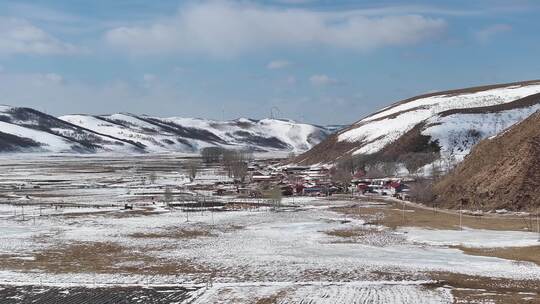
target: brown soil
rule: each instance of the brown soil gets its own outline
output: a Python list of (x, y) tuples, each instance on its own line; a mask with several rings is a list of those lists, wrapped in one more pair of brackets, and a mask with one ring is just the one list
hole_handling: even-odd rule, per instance
[(140, 232), (129, 235), (129, 237), (138, 238), (163, 238), (184, 239), (191, 239), (201, 237), (212, 237), (217, 236), (208, 230), (198, 229), (197, 230), (193, 229), (170, 229), (170, 230), (159, 232), (152, 232), (144, 233)]
[(186, 274), (193, 274), (210, 273), (210, 270), (204, 266), (192, 261), (185, 260), (167, 261), (157, 259), (146, 254), (141, 250), (137, 250), (125, 247), (115, 243), (105, 242), (83, 242), (68, 244), (59, 247), (51, 248), (38, 252), (33, 255), (34, 260), (21, 260), (14, 256), (4, 255), (0, 255), (0, 269), (10, 269), (22, 271), (35, 271), (40, 270), (53, 273), (119, 273), (163, 275)]
[(463, 203), (464, 208), (473, 210), (478, 209), (488, 210), (501, 209), (534, 211), (540, 208), (540, 197), (539, 193), (540, 185), (540, 113), (536, 113), (522, 122), (515, 125), (496, 138), (485, 140), (479, 143), (459, 166), (450, 174), (437, 183), (434, 189), (444, 207), (457, 208)]
[(375, 232), (375, 230), (370, 230), (358, 228), (349, 228), (345, 229), (338, 229), (326, 231), (323, 232), (328, 235), (333, 236), (344, 238), (352, 238), (364, 236)]
[(470, 276), (461, 274), (442, 272), (427, 273), (432, 279), (441, 281), (441, 285), (448, 285), (453, 287), (452, 293), (454, 297), (454, 303), (493, 303), (497, 304), (526, 303), (540, 303), (540, 296), (538, 287), (540, 283), (540, 280), (515, 280)]
[(288, 291), (286, 290), (282, 290), (270, 296), (258, 299), (255, 303), (256, 304), (271, 304), (280, 303), (283, 298), (287, 295)]
[[(459, 212), (441, 209), (435, 209), (407, 204), (404, 209), (400, 202), (393, 201), (385, 199), (379, 199), (380, 202), (385, 204), (372, 206), (358, 205), (353, 205), (331, 208), (331, 210), (344, 214), (366, 220), (373, 224), (380, 224), (388, 227), (392, 229), (396, 229), (400, 227), (421, 227), (433, 229), (450, 229), (455, 230), (460, 229), (460, 217)], [(529, 217), (489, 216), (477, 216), (462, 214), (462, 226), (477, 229), (503, 230), (526, 231), (535, 231), (535, 221)], [(365, 199), (372, 202), (377, 201), (377, 198)]]
[(522, 261), (526, 261), (535, 263), (540, 266), (540, 246), (526, 247), (518, 247), (496, 248), (470, 248), (459, 246), (454, 247), (457, 248), (470, 255), (497, 257), (505, 259), (513, 260), (517, 262)]

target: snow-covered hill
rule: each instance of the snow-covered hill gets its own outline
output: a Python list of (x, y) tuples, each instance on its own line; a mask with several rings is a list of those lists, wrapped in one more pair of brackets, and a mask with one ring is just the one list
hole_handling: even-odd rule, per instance
[(0, 152), (67, 152), (87, 153), (91, 152), (100, 151), (142, 152), (143, 147), (133, 142), (119, 140), (119, 139), (76, 126), (60, 119), (32, 109), (6, 106), (0, 106)]
[(330, 135), (330, 131), (326, 128), (284, 120), (271, 119), (255, 120), (242, 118), (230, 121), (219, 121), (176, 117), (164, 118), (126, 114), (118, 114), (98, 116), (84, 115), (68, 115), (57, 118), (32, 109), (6, 106), (0, 106), (0, 152), (84, 152), (88, 153), (99, 152), (118, 152), (122, 153), (143, 152), (174, 152), (197, 153), (204, 147), (215, 146), (248, 149), (255, 151), (304, 152)]
[(437, 149), (440, 155), (450, 155), (458, 161), (470, 152), (471, 148), (480, 140), (497, 134), (512, 125), (526, 118), (540, 108), (540, 80), (524, 82), (471, 88), (434, 93), (415, 97), (396, 103), (362, 119), (349, 127), (334, 134), (318, 145), (298, 158), (298, 162), (307, 164), (320, 163), (332, 163), (351, 155), (386, 153), (394, 157), (400, 154), (414, 152), (421, 152), (425, 149)]

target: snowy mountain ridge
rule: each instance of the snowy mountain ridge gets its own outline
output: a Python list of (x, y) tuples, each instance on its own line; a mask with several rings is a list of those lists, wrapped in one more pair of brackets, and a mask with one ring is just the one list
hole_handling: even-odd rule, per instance
[(254, 120), (245, 118), (228, 121), (222, 121), (176, 117), (164, 118), (124, 113), (97, 116), (80, 114), (56, 117), (28, 108), (5, 106), (0, 106), (0, 152), (48, 152), (59, 153), (63, 152), (80, 153), (110, 152), (127, 153), (151, 153), (172, 152), (195, 153), (206, 147), (216, 146), (235, 149), (247, 149), (259, 152), (301, 152), (306, 151), (329, 135), (331, 131), (323, 127), (300, 123), (289, 120), (271, 119)]
[(301, 163), (333, 163), (346, 156), (385, 153), (395, 157), (405, 153), (422, 152), (425, 147), (436, 147), (440, 155), (451, 156), (459, 161), (469, 153), (471, 148), (482, 139), (496, 135), (512, 125), (523, 120), (540, 109), (540, 80), (478, 87), (427, 94), (400, 101), (366, 117), (346, 128), (334, 134), (296, 160)]

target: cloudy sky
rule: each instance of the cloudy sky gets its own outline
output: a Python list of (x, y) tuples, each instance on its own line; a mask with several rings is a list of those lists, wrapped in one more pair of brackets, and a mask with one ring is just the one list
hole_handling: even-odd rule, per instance
[(0, 0), (0, 104), (33, 107), (51, 114), (132, 112), (138, 114), (234, 119), (240, 117), (264, 118), (272, 111), (279, 117), (320, 124), (339, 124), (350, 123), (375, 110), (397, 100), (432, 91), (469, 86), (540, 78), (540, 41), (538, 37), (540, 5), (537, 1), (457, 0), (448, 1), (324, 0), (151, 1), (141, 0), (49, 0), (21, 1)]

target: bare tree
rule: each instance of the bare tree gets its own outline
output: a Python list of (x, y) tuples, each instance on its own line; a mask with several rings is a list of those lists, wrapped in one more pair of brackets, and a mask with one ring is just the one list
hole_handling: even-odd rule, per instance
[(382, 164), (380, 163), (374, 163), (366, 167), (366, 177), (371, 178), (380, 178), (385, 177), (385, 174), (383, 170), (382, 169)]
[(335, 167), (342, 169), (349, 171), (353, 175), (359, 170), (366, 170), (366, 166), (367, 167), (376, 163), (375, 156), (371, 154), (362, 154), (354, 156), (350, 155), (343, 156), (339, 161)]
[(346, 169), (338, 167), (336, 167), (331, 171), (331, 175), (332, 181), (344, 185), (349, 185), (352, 179), (352, 175), (350, 171)]
[(442, 153), (441, 157), (442, 167), (443, 165), (442, 171), (446, 172), (444, 173), (449, 173), (454, 167), (457, 163), (456, 157), (455, 156), (453, 152), (453, 150), (449, 151), (445, 152), (447, 153)]
[(357, 168), (356, 164), (355, 159), (352, 155), (347, 155), (342, 157), (335, 167), (337, 169), (335, 170), (351, 172), (349, 173), (353, 174), (356, 172)]
[(223, 163), (226, 170), (228, 174), (228, 176), (238, 180), (243, 183), (248, 173), (248, 162), (252, 159), (252, 155), (247, 151), (229, 150), (225, 150), (223, 156)]
[(408, 170), (409, 174), (415, 174), (418, 170), (418, 169), (424, 165), (425, 165), (425, 160), (423, 156), (419, 153), (407, 153), (401, 157), (401, 160), (407, 170)]
[(157, 177), (155, 173), (156, 172), (151, 172), (149, 176), (149, 180), (151, 184), (155, 184)]
[(293, 151), (292, 151), (288, 154), (287, 159), (289, 162), (293, 162), (294, 160), (297, 156), (295, 152)]
[(381, 169), (385, 177), (391, 177), (396, 175), (397, 174), (398, 166), (396, 162), (385, 162), (381, 164)]
[(441, 168), (439, 164), (436, 163), (438, 162), (434, 162), (431, 164), (430, 171), (430, 175), (433, 180), (438, 180), (441, 176), (442, 175)]
[(168, 185), (165, 189), (163, 198), (165, 203), (167, 204), (167, 206), (172, 202), (173, 198), (173, 194), (172, 190)]
[(242, 161), (238, 161), (234, 163), (232, 170), (233, 177), (238, 180), (242, 183), (244, 183), (248, 173), (248, 164)]
[(429, 153), (431, 152), (423, 153), (418, 153), (412, 152), (414, 153), (409, 153), (405, 154), (400, 157), (400, 163), (401, 161), (407, 170), (408, 170), (409, 174), (416, 174), (419, 169), (425, 165), (434, 161), (437, 157), (436, 153)]
[(193, 182), (195, 179), (199, 171), (199, 164), (198, 162), (194, 160), (191, 160), (186, 162), (185, 167), (188, 176), (191, 182)]
[(207, 164), (214, 163), (218, 163), (223, 155), (224, 149), (219, 147), (206, 147), (201, 150), (201, 155), (203, 162)]
[(232, 168), (236, 158), (236, 151), (232, 150), (224, 150), (223, 155), (222, 162), (225, 169), (227, 173), (228, 177), (233, 177)]
[(276, 186), (270, 190), (269, 195), (273, 205), (274, 205), (275, 208), (277, 208), (281, 207), (282, 196), (282, 192), (280, 188), (277, 186)]
[(433, 181), (428, 179), (420, 179), (410, 185), (410, 194), (413, 199), (418, 202), (423, 203), (430, 203), (434, 201), (436, 197), (433, 190)]

